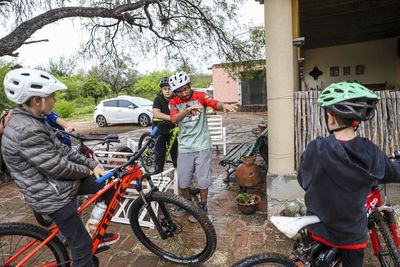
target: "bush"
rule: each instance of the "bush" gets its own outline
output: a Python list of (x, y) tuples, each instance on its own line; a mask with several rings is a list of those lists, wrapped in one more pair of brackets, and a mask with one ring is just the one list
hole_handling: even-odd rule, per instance
[(74, 105), (71, 103), (67, 101), (63, 100), (60, 100), (56, 102), (56, 105), (54, 111), (59, 115), (64, 118), (69, 118), (74, 113), (75, 109)]

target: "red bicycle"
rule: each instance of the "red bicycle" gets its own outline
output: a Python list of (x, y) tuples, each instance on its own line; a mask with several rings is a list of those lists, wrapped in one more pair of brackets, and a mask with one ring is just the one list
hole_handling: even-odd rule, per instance
[[(232, 267), (271, 266), (286, 266), (290, 267), (303, 266), (316, 266), (336, 267), (341, 265), (340, 254), (336, 248), (328, 246), (310, 239), (306, 230), (307, 226), (321, 221), (317, 216), (290, 217), (276, 216), (272, 216), (271, 221), (277, 229), (291, 239), (295, 238), (293, 250), (289, 255), (285, 255), (276, 253), (264, 253), (247, 257), (235, 263)], [(375, 255), (379, 260), (381, 267), (387, 267), (400, 266), (400, 250), (397, 228), (397, 221), (394, 209), (390, 204), (386, 204), (386, 193), (383, 200), (381, 196), (381, 190), (387, 188), (384, 186), (374, 186), (368, 196), (365, 205), (368, 218), (368, 227), (370, 238)], [(396, 159), (400, 159), (400, 151), (396, 151), (394, 154), (389, 156), (389, 158)]]
[[(78, 213), (82, 213), (88, 206), (96, 201), (99, 197), (112, 188), (116, 188), (113, 198), (108, 206), (96, 232), (93, 236), (93, 254), (109, 249), (105, 247), (98, 248), (115, 212), (118, 208), (129, 185), (133, 182), (139, 196), (132, 204), (129, 211), (129, 219), (133, 232), (141, 243), (152, 252), (166, 260), (179, 264), (198, 264), (205, 261), (212, 256), (216, 248), (217, 239), (215, 230), (207, 215), (198, 207), (190, 201), (168, 192), (159, 192), (158, 187), (154, 185), (150, 173), (143, 174), (139, 158), (148, 145), (148, 141), (127, 163), (117, 168), (98, 179), (98, 183), (104, 183), (106, 179), (110, 181), (100, 190), (79, 207)], [(0, 225), (0, 266), (70, 266), (71, 262), (66, 249), (57, 236), (59, 229), (55, 225), (47, 229), (34, 225), (22, 223), (6, 223)], [(142, 226), (141, 222), (143, 218), (150, 218), (154, 224), (154, 229)], [(176, 217), (173, 212), (178, 209), (186, 210), (185, 216)], [(192, 214), (200, 223), (192, 223), (187, 219)], [(143, 181), (147, 182), (148, 193), (144, 193), (142, 186)]]
[[(56, 131), (56, 135), (61, 137), (65, 136), (69, 136), (73, 138), (78, 141), (76, 148), (76, 152), (83, 155), (88, 158), (94, 159), (94, 151), (95, 147), (99, 146), (105, 146), (105, 151), (109, 151), (113, 143), (120, 143), (119, 136), (116, 134), (110, 134), (103, 137), (95, 136), (89, 136), (78, 134), (80, 133), (74, 134), (70, 133), (57, 129), (53, 129)], [(34, 216), (37, 222), (41, 225), (45, 227), (49, 227), (53, 222), (49, 216), (37, 213), (38, 212), (33, 211)], [(122, 152), (131, 153), (133, 152), (129, 147), (125, 146), (118, 146), (115, 150), (115, 152)], [(84, 143), (89, 142), (96, 142), (90, 147)], [(81, 196), (77, 199), (82, 203), (81, 199), (86, 196)], [(106, 161), (98, 161), (102, 164), (106, 164)], [(98, 155), (103, 157), (107, 157), (107, 155)]]

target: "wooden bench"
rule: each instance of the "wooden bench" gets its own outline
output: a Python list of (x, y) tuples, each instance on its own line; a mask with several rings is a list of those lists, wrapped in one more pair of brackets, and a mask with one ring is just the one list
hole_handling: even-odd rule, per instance
[(256, 139), (255, 141), (251, 142), (240, 143), (233, 147), (219, 163), (219, 165), (223, 166), (227, 166), (226, 171), (226, 176), (224, 179), (225, 183), (229, 184), (232, 175), (235, 171), (238, 166), (242, 163), (242, 156), (257, 156), (259, 153), (267, 164), (268, 162), (268, 129), (265, 129)]
[(212, 146), (216, 146), (218, 150), (220, 145), (223, 149), (223, 155), (226, 155), (226, 127), (223, 127), (222, 120), (222, 116), (220, 115), (207, 115), (207, 121), (210, 134), (211, 138)]

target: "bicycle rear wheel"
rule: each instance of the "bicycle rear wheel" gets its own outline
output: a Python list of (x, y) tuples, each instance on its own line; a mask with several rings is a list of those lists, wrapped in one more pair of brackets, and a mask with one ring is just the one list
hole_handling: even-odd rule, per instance
[[(49, 232), (47, 230), (35, 225), (19, 223), (7, 223), (5, 224), (0, 224), (0, 266), (14, 266), (19, 262), (41, 242), (49, 236)], [(71, 264), (67, 251), (58, 238), (54, 238), (23, 265), (32, 267), (36, 266), (40, 266), (48, 264), (55, 264), (53, 266), (59, 266), (66, 267)], [(11, 262), (9, 262), (10, 258), (17, 255), (18, 252), (22, 253)], [(33, 241), (37, 241), (31, 248), (26, 246)]]
[(395, 241), (389, 228), (384, 218), (380, 212), (373, 212), (372, 217), (374, 222), (378, 227), (376, 228), (378, 245), (379, 247), (379, 255), (376, 255), (378, 258), (382, 266), (400, 266), (400, 254), (399, 250), (396, 245)]
[(292, 261), (291, 261), (289, 257), (281, 254), (275, 253), (266, 253), (262, 254), (259, 254), (250, 256), (243, 259), (233, 264), (232, 267), (255, 267), (253, 266), (262, 267), (296, 267), (296, 264)]
[[(144, 246), (157, 255), (168, 261), (180, 264), (198, 264), (205, 261), (210, 258), (216, 249), (217, 239), (215, 229), (206, 214), (190, 202), (176, 195), (162, 192), (153, 192), (147, 199), (149, 205), (145, 205), (140, 197), (135, 200), (130, 209), (129, 215), (130, 223), (134, 233)], [(159, 223), (161, 230), (166, 236), (162, 238), (159, 233), (156, 226), (152, 228), (144, 226), (151, 219), (148, 210), (152, 209), (156, 215), (156, 220), (155, 224)], [(189, 222), (188, 217), (192, 214), (198, 221), (198, 223)], [(178, 211), (182, 211), (181, 212), (178, 218)]]
[(147, 172), (153, 172), (155, 169), (155, 140), (150, 136), (150, 132), (144, 132), (140, 137), (138, 143), (138, 149), (142, 148), (143, 145), (149, 140), (150, 140), (150, 142), (147, 148), (142, 154), (140, 160), (143, 166)]

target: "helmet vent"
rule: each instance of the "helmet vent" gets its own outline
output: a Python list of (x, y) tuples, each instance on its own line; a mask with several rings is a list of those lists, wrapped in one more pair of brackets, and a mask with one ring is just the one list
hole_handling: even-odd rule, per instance
[(50, 78), (44, 75), (40, 75), (41, 77), (46, 79), (49, 80), (50, 80)]
[(325, 98), (324, 101), (328, 101), (327, 102), (335, 99), (332, 97), (327, 97), (329, 98)]
[(17, 81), (13, 81), (14, 86), (15, 85), (19, 85), (19, 82)]
[(41, 89), (44, 87), (42, 85), (34, 84), (33, 85), (32, 83), (31, 88), (36, 89)]
[(30, 76), (30, 74), (28, 73), (21, 73), (21, 75), (26, 76)]
[(335, 87), (334, 92), (339, 93), (344, 93), (344, 91), (342, 89), (336, 88)]

